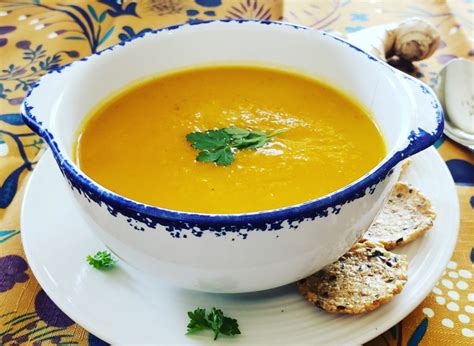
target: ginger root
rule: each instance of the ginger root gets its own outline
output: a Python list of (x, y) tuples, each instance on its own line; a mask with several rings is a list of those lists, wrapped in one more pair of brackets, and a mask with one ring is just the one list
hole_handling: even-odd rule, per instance
[(384, 61), (390, 62), (389, 59), (401, 60), (408, 63), (425, 59), (431, 56), (439, 46), (440, 42), (440, 36), (436, 28), (429, 23), (421, 19), (416, 18), (412, 18), (400, 23), (394, 23), (370, 28), (347, 35), (347, 38), (350, 42), (372, 54)]

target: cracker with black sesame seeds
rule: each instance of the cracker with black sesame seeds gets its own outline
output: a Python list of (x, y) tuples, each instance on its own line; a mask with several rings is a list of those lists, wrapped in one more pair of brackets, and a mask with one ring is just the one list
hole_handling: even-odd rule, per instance
[(361, 241), (366, 241), (379, 242), (387, 249), (391, 249), (408, 243), (414, 240), (432, 228), (436, 214), (433, 210), (430, 201), (417, 189), (403, 182), (397, 182), (390, 194), (388, 200), (372, 224), (363, 236)]
[(344, 255), (335, 262), (325, 267), (318, 272), (302, 280), (297, 283), (300, 293), (311, 303), (331, 313), (356, 314), (368, 312), (391, 300), (396, 294), (400, 293), (407, 280), (407, 272), (408, 264), (406, 256), (392, 253), (388, 251), (380, 244), (370, 242), (358, 243)]

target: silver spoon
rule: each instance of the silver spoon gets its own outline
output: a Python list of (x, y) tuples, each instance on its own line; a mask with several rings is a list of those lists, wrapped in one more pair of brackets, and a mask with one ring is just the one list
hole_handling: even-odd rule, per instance
[(444, 132), (449, 138), (474, 152), (474, 62), (462, 59), (454, 59), (444, 66), (439, 74), (434, 88), (443, 107), (445, 116), (445, 125)]

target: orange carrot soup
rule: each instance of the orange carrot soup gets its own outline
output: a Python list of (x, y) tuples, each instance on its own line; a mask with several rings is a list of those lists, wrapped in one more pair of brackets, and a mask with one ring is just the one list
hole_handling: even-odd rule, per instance
[(382, 136), (367, 110), (353, 100), (331, 86), (305, 76), (269, 68), (244, 66), (220, 66), (188, 69), (162, 75), (129, 87), (102, 103), (87, 118), (78, 132), (74, 152), (75, 160), (85, 174), (109, 190), (131, 199), (158, 207), (182, 211), (219, 214), (252, 212), (280, 208), (308, 201), (335, 191), (358, 179), (375, 167), (385, 157), (386, 149)]

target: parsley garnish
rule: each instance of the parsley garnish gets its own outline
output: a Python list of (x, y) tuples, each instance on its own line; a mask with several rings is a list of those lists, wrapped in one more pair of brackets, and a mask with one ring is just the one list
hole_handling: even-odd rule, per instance
[(214, 334), (214, 340), (216, 340), (220, 334), (231, 336), (241, 334), (240, 329), (239, 331), (237, 320), (229, 317), (224, 316), (222, 310), (213, 307), (210, 312), (206, 315), (206, 309), (201, 308), (197, 308), (196, 310), (188, 312), (190, 320), (187, 326), (187, 334), (190, 334), (200, 330), (209, 329), (213, 330)]
[(106, 251), (99, 251), (93, 256), (87, 255), (86, 259), (90, 265), (97, 269), (101, 269), (100, 270), (109, 268), (113, 266), (116, 262), (116, 261), (112, 256), (110, 252)]
[(223, 166), (229, 166), (234, 160), (234, 154), (237, 150), (256, 149), (262, 147), (274, 137), (286, 131), (286, 129), (278, 130), (268, 134), (258, 131), (251, 131), (235, 127), (230, 127), (214, 130), (209, 130), (205, 132), (197, 132), (189, 133), (186, 138), (194, 148), (199, 150), (196, 160), (200, 162), (214, 162), (218, 165)]

